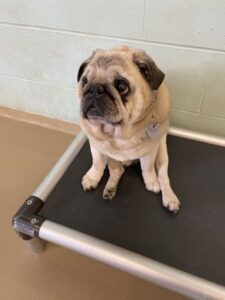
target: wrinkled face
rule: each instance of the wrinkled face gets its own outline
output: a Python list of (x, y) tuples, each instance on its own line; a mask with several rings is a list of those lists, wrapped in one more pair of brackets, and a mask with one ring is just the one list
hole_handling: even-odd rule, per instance
[(81, 111), (82, 117), (93, 124), (106, 123), (117, 126), (117, 125), (137, 122), (145, 112), (151, 104), (154, 92), (160, 85), (164, 78), (164, 74), (160, 71), (152, 60), (142, 51), (130, 49), (126, 47), (105, 51), (101, 50), (95, 51), (90, 58), (85, 61), (80, 67), (77, 78), (78, 80), (78, 93), (81, 100)]

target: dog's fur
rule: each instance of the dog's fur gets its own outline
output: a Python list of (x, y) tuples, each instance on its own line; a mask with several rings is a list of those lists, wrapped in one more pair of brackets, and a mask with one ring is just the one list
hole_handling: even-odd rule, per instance
[(110, 176), (103, 192), (104, 199), (111, 199), (115, 196), (118, 183), (124, 171), (124, 166), (128, 165), (133, 161), (139, 159), (146, 188), (150, 191), (157, 193), (162, 191), (163, 205), (173, 212), (177, 212), (181, 204), (171, 188), (168, 173), (168, 158), (166, 140), (169, 124), (169, 112), (170, 102), (168, 90), (163, 82), (164, 74), (144, 51), (133, 49), (124, 46), (110, 50), (96, 50), (89, 59), (83, 62), (78, 72), (78, 94), (81, 100), (81, 113), (80, 124), (89, 139), (93, 161), (92, 166), (82, 180), (83, 190), (90, 190), (96, 188), (103, 174), (106, 165), (108, 165)]

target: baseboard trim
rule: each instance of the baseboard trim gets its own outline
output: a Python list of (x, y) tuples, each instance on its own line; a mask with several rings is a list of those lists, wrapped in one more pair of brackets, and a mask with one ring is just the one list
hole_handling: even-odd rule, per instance
[(62, 132), (66, 134), (75, 135), (80, 131), (80, 129), (79, 125), (68, 122), (50, 118), (45, 116), (37, 115), (32, 113), (26, 112), (21, 111), (5, 107), (0, 106), (0, 116), (5, 117), (19, 121), (27, 123), (36, 125), (53, 130)]

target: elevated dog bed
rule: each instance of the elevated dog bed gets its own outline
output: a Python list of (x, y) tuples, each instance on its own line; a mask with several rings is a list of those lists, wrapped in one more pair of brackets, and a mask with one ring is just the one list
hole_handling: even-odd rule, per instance
[(168, 148), (170, 161), (169, 172), (172, 187), (181, 201), (181, 210), (176, 216), (162, 207), (161, 194), (155, 195), (145, 189), (139, 164), (128, 167), (120, 182), (117, 194), (114, 200), (110, 201), (103, 200), (102, 195), (103, 189), (108, 177), (107, 170), (97, 190), (91, 192), (83, 192), (81, 185), (81, 178), (91, 166), (91, 157), (88, 143), (84, 134), (80, 133), (30, 198), (26, 200), (13, 219), (13, 226), (20, 234), (22, 238), (35, 246), (38, 241), (34, 237), (49, 241), (82, 253), (148, 280), (193, 298), (225, 299), (225, 140), (178, 129), (172, 128), (168, 137)]

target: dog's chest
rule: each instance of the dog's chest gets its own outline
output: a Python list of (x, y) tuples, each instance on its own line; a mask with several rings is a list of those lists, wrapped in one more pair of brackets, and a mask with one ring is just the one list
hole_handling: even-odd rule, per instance
[(100, 152), (116, 160), (122, 161), (131, 160), (137, 159), (145, 155), (150, 152), (152, 148), (156, 146), (159, 142), (159, 138), (151, 138), (147, 131), (142, 131), (128, 139), (115, 138), (111, 138), (101, 141), (94, 140), (93, 143)]

